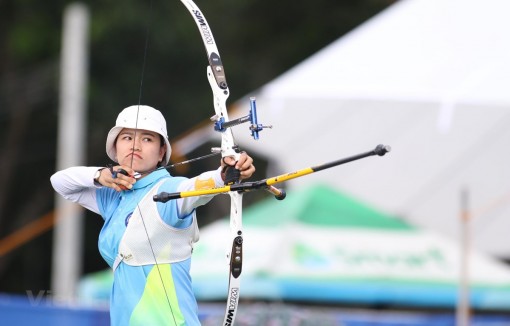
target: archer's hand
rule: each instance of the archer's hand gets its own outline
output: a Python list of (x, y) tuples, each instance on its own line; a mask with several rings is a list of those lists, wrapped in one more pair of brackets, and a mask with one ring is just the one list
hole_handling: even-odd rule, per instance
[(228, 166), (233, 166), (240, 171), (240, 178), (241, 180), (250, 178), (256, 170), (253, 164), (253, 160), (246, 152), (242, 152), (237, 163), (233, 157), (224, 157), (221, 161), (221, 166), (223, 167)]
[[(111, 188), (119, 192), (123, 190), (131, 189), (136, 180), (133, 176), (136, 172), (128, 166), (114, 166), (114, 167), (101, 170), (100, 175), (97, 181), (103, 186)], [(126, 171), (127, 175), (123, 174), (121, 170)]]

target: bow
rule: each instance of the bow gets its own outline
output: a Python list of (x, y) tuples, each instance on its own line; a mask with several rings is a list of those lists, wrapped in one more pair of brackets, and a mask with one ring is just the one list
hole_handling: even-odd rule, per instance
[[(255, 101), (253, 98), (251, 101), (251, 111), (248, 117), (232, 121), (229, 120), (226, 106), (226, 101), (229, 95), (229, 91), (223, 66), (212, 32), (202, 12), (192, 0), (181, 0), (191, 14), (195, 21), (202, 37), (205, 47), (209, 64), (207, 68), (207, 77), (213, 93), (213, 98), (215, 114), (212, 119), (215, 123), (215, 129), (221, 133), (221, 157), (232, 156), (236, 162), (239, 158), (240, 154), (235, 151), (236, 147), (232, 131), (230, 127), (234, 125), (248, 121), (251, 121), (251, 126), (252, 136), (258, 140), (258, 132), (266, 127), (257, 123)], [(243, 192), (230, 191), (229, 195), (231, 199), (230, 225), (231, 231), (231, 249), (227, 255), (230, 264), (228, 298), (223, 325), (233, 325), (237, 311), (239, 299), (240, 281), (240, 277), (242, 270), (243, 250), (242, 205)]]
[[(230, 326), (234, 324), (239, 302), (240, 288), (240, 278), (242, 270), (243, 254), (242, 205), (243, 194), (248, 191), (262, 189), (271, 193), (279, 200), (284, 199), (286, 195), (284, 191), (273, 186), (275, 184), (367, 157), (375, 155), (382, 156), (391, 150), (390, 146), (378, 145), (375, 149), (364, 153), (320, 165), (307, 168), (259, 181), (253, 182), (239, 183), (239, 171), (227, 175), (225, 186), (211, 189), (172, 193), (161, 193), (153, 197), (153, 201), (165, 202), (169, 200), (187, 197), (224, 193), (228, 193), (231, 199), (230, 225), (231, 233), (230, 239), (231, 243), (231, 248), (227, 255), (230, 264), (228, 296), (223, 325)], [(257, 119), (256, 107), (254, 98), (250, 98), (250, 112), (247, 116), (234, 120), (229, 120), (226, 107), (229, 91), (223, 66), (212, 32), (204, 16), (201, 11), (192, 0), (181, 0), (193, 17), (199, 30), (206, 49), (209, 65), (207, 69), (207, 77), (212, 90), (215, 115), (210, 119), (214, 121), (214, 130), (221, 132), (221, 146), (220, 151), (222, 158), (229, 156), (234, 157), (236, 162), (241, 155), (236, 151), (237, 147), (235, 143), (231, 127), (249, 121), (252, 136), (256, 141), (259, 137), (259, 132), (266, 128), (272, 127), (258, 124)]]
[[(169, 194), (163, 193), (154, 196), (154, 201), (165, 202), (172, 199), (212, 194), (228, 193), (231, 199), (230, 225), (231, 233), (230, 239), (231, 243), (231, 249), (227, 254), (230, 266), (227, 305), (223, 325), (230, 326), (234, 324), (239, 302), (240, 276), (242, 271), (243, 251), (242, 206), (243, 193), (254, 189), (263, 189), (271, 193), (279, 200), (283, 200), (286, 195), (284, 191), (273, 186), (275, 184), (316, 172), (373, 155), (383, 156), (392, 149), (388, 146), (378, 145), (374, 150), (346, 158), (256, 182), (239, 183), (238, 177), (231, 181), (228, 175), (225, 187)], [(250, 98), (250, 113), (244, 117), (230, 121), (227, 114), (226, 103), (229, 95), (229, 91), (223, 66), (212, 32), (202, 12), (192, 0), (181, 0), (193, 17), (202, 37), (205, 47), (209, 64), (207, 68), (207, 77), (212, 90), (215, 114), (211, 119), (215, 122), (214, 130), (221, 132), (221, 147), (220, 151), (222, 157), (233, 156), (237, 162), (240, 156), (236, 151), (236, 147), (231, 127), (246, 122), (250, 122), (250, 128), (252, 136), (256, 141), (259, 137), (259, 132), (266, 128), (272, 128), (258, 123), (256, 109), (255, 98)]]

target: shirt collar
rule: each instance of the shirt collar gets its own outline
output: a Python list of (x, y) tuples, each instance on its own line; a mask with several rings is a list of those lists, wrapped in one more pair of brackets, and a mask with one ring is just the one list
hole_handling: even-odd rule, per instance
[(141, 179), (137, 180), (138, 181), (134, 184), (132, 189), (140, 189), (152, 184), (162, 178), (170, 176), (169, 172), (166, 169), (162, 168), (154, 171), (147, 175)]

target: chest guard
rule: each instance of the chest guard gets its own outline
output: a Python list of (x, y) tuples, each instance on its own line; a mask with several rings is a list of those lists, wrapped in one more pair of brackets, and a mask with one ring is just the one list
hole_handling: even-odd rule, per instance
[[(131, 266), (137, 266), (159, 264), (173, 263), (185, 260), (191, 257), (194, 243), (199, 240), (199, 232), (195, 212), (193, 212), (192, 223), (189, 227), (182, 229), (173, 227), (169, 225), (161, 218), (157, 209), (157, 203), (153, 201), (153, 196), (157, 193), (160, 186), (164, 181), (161, 181), (146, 194), (135, 209), (130, 219), (125, 232), (119, 244), (118, 253), (112, 268), (115, 271), (119, 264), (122, 262)], [(148, 236), (151, 239), (149, 244)]]

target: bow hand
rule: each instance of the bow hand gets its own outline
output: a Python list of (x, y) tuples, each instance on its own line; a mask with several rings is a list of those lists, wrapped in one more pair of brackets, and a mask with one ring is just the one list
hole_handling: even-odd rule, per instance
[(234, 157), (230, 156), (223, 157), (221, 161), (222, 173), (222, 178), (227, 186), (235, 183), (239, 183), (240, 180), (244, 180), (250, 178), (256, 170), (253, 164), (253, 159), (245, 152), (241, 152), (237, 161), (236, 161)]

